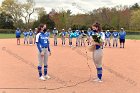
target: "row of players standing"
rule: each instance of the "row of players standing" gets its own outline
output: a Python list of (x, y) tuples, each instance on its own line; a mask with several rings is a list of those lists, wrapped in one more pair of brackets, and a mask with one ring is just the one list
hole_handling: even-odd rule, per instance
[(113, 30), (112, 34), (108, 29), (105, 33), (105, 45), (104, 46), (106, 47), (108, 43), (109, 47), (111, 47), (111, 35), (113, 38), (113, 42), (112, 46), (114, 47), (118, 47), (118, 38), (120, 43), (120, 48), (124, 48), (125, 44), (125, 41), (126, 33), (124, 29), (125, 28), (121, 28), (120, 32), (118, 32), (115, 30)]
[(37, 33), (37, 29), (36, 27), (34, 31), (33, 32), (31, 28), (28, 32), (26, 29), (23, 31), (23, 34), (21, 31), (18, 27), (16, 31), (17, 45), (20, 45), (20, 39), (22, 33), (23, 35), (24, 37), (24, 44), (31, 44), (29, 45), (35, 44), (35, 38)]
[[(95, 31), (92, 31), (89, 27), (86, 33), (85, 32), (84, 30), (75, 30), (77, 31), (73, 32), (70, 27), (68, 30), (68, 32), (66, 32), (63, 28), (61, 33), (58, 33), (58, 31), (55, 27), (53, 31), (54, 39), (54, 46), (57, 46), (58, 40), (57, 42), (57, 37), (60, 36), (61, 36), (62, 41), (62, 45), (65, 46), (66, 36), (66, 34), (68, 34), (69, 42), (69, 46), (72, 46), (73, 43), (72, 42), (73, 40), (71, 39), (76, 38), (76, 46), (82, 46), (84, 45), (85, 47), (85, 41), (87, 41), (88, 45), (91, 45), (92, 38), (92, 35), (96, 34), (93, 32)], [(108, 43), (109, 47), (111, 47), (111, 41), (110, 43), (111, 39), (111, 35), (113, 38), (113, 47), (118, 47), (118, 38), (120, 41), (120, 48), (124, 48), (126, 33), (122, 27), (120, 31), (120, 32), (115, 31), (117, 30), (113, 30), (112, 34), (108, 29), (106, 32), (101, 32), (102, 37), (104, 37), (105, 42), (104, 46), (106, 47)], [(87, 38), (86, 40), (84, 39)]]
[[(93, 33), (94, 35), (94, 31), (92, 31), (89, 27), (86, 33), (84, 30), (79, 31), (81, 30), (77, 30), (73, 32), (71, 28), (68, 29), (68, 31), (65, 31), (65, 29), (62, 29), (61, 33), (58, 33), (58, 31), (55, 27), (53, 31), (52, 30), (54, 41), (54, 46), (57, 46), (58, 42), (58, 36), (61, 36), (62, 44), (64, 47), (66, 43), (66, 36), (68, 33), (69, 45), (70, 46), (74, 45), (73, 44), (73, 40), (71, 39), (76, 38), (76, 46), (85, 46), (87, 40), (87, 44), (90, 45), (91, 45), (92, 37)], [(105, 42), (104, 46), (106, 47), (108, 43), (109, 47), (111, 47), (111, 35), (113, 38), (113, 47), (118, 47), (118, 37), (120, 41), (120, 48), (124, 48), (125, 40), (126, 33), (122, 27), (120, 32), (118, 32), (115, 30), (114, 29), (113, 33), (109, 32), (109, 30), (108, 30), (105, 32), (101, 32), (102, 37), (104, 37), (105, 41)], [(29, 45), (35, 44), (35, 38), (37, 33), (37, 29), (36, 27), (34, 31), (33, 32), (31, 28), (29, 31), (25, 30), (24, 31), (23, 33), (24, 37), (24, 44), (31, 44)], [(17, 45), (20, 45), (20, 40), (21, 32), (19, 28), (18, 27), (16, 31)], [(47, 34), (48, 37), (50, 37), (50, 31), (48, 30), (44, 33)]]

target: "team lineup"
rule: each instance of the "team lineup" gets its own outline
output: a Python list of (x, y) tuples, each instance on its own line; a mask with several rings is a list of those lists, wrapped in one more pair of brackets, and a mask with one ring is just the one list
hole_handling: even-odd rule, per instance
[[(93, 81), (102, 82), (102, 69), (103, 71), (102, 64), (103, 52), (103, 48), (107, 47), (107, 46), (111, 48), (111, 46), (114, 47), (118, 47), (118, 39), (120, 42), (120, 48), (124, 48), (125, 46), (125, 41), (126, 33), (123, 28), (120, 29), (120, 33), (115, 30), (112, 31), (112, 33), (108, 30), (104, 32), (103, 32), (99, 23), (94, 23), (87, 31), (81, 30), (82, 31), (78, 30), (73, 31), (70, 27), (67, 32), (65, 29), (62, 29), (59, 34), (59, 32), (55, 27), (52, 32), (54, 40), (54, 46), (57, 46), (58, 44), (58, 38), (60, 37), (62, 41), (62, 46), (66, 46), (66, 42), (68, 42), (70, 47), (74, 46), (78, 47), (83, 46), (88, 46), (91, 52), (94, 52), (92, 53), (93, 59), (93, 61), (97, 71), (97, 79), (96, 79)], [(26, 31), (23, 32), (24, 38), (24, 44), (30, 44), (28, 45), (36, 44), (38, 51), (38, 67), (39, 79), (42, 80), (46, 80), (51, 78), (48, 74), (48, 56), (51, 55), (50, 40), (51, 34), (50, 30), (47, 30), (47, 28), (45, 24), (40, 24), (38, 28), (35, 28), (35, 29), (33, 32), (31, 28), (29, 31), (24, 30)], [(18, 27), (16, 31), (17, 45), (20, 45), (20, 42), (21, 32), (19, 28)], [(42, 70), (44, 66), (44, 74), (43, 76)], [(76, 39), (76, 42), (73, 42), (73, 39)], [(111, 43), (111, 42), (111, 37), (113, 41), (113, 43)]]

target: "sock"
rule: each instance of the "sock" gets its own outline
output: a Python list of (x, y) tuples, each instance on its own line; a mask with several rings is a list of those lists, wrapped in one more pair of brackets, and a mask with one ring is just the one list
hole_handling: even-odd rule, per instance
[(47, 70), (48, 66), (44, 66), (44, 73), (45, 77), (47, 74)]
[(101, 68), (97, 68), (97, 75), (100, 80), (102, 79), (102, 66)]
[(40, 66), (38, 66), (39, 77), (43, 76), (42, 75), (42, 67)]

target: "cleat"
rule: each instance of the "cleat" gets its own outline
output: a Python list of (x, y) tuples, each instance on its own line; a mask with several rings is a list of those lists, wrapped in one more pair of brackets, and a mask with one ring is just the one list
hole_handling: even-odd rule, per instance
[(49, 79), (52, 78), (48, 75), (44, 76), (45, 79)]
[(45, 81), (45, 79), (42, 75), (40, 78), (39, 76), (39, 80)]

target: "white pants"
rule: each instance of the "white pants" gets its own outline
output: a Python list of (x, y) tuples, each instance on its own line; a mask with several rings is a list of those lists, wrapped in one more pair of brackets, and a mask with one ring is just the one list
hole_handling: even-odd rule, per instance
[(44, 51), (44, 56), (41, 56), (41, 54), (38, 50), (38, 63), (39, 61), (38, 66), (42, 67), (43, 63), (45, 67), (46, 65), (47, 67), (48, 57), (48, 48), (42, 48), (43, 53)]
[(97, 49), (99, 50), (94, 50), (93, 55), (93, 60), (96, 67), (97, 68), (98, 68), (102, 67), (102, 63), (103, 53), (102, 49)]

